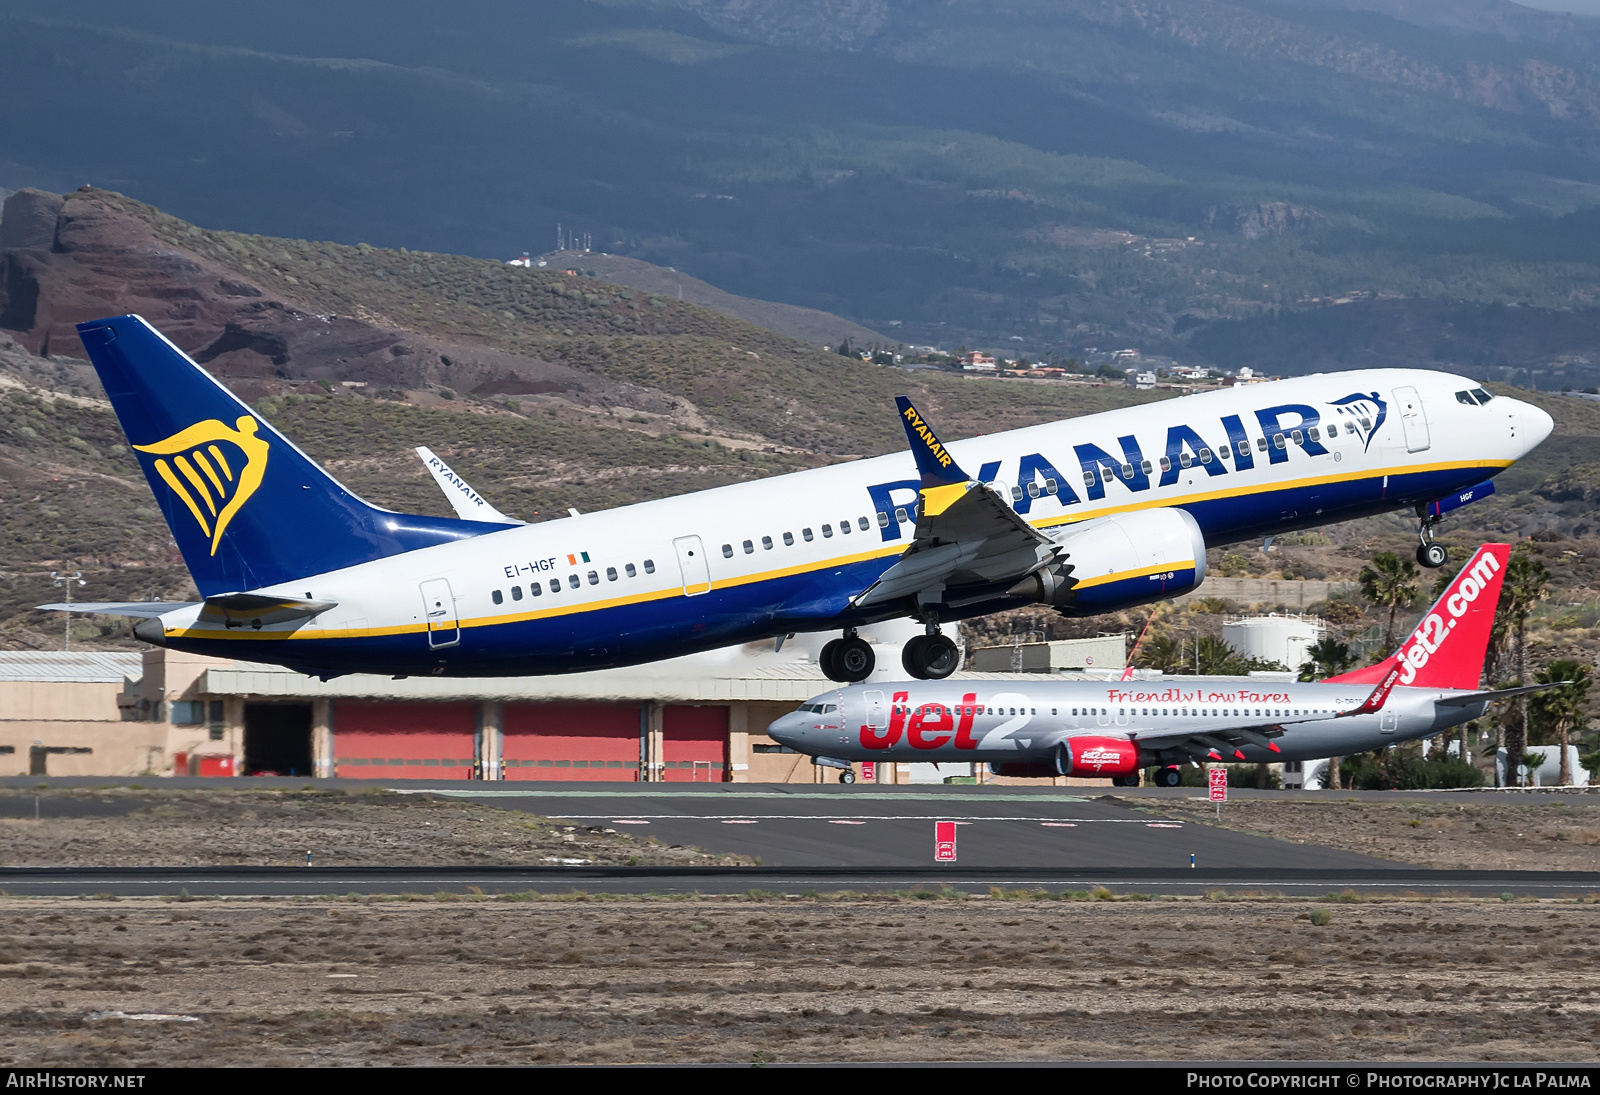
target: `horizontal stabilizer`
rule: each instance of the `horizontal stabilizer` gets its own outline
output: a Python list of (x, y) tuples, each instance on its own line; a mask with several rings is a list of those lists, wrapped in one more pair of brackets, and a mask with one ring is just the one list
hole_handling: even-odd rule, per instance
[(1482, 691), (1447, 697), (1435, 701), (1436, 706), (1461, 707), (1521, 696), (1564, 686), (1573, 682), (1562, 681), (1496, 690)]
[(69, 605), (64, 603), (37, 606), (38, 610), (143, 618), (154, 618), (177, 610), (196, 607), (196, 602), (75, 602)]
[(218, 615), (231, 619), (258, 618), (275, 622), (315, 616), (336, 606), (337, 602), (295, 598), (276, 595), (251, 593), (231, 593), (208, 597), (202, 611), (202, 615)]

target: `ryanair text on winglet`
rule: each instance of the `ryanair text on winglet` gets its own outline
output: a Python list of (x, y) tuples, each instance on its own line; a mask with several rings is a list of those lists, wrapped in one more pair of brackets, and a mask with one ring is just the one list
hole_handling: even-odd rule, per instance
[(949, 467), (953, 460), (942, 445), (916, 412), (914, 408), (908, 407), (904, 413), (913, 430), (923, 439), (929, 450), (942, 467)]

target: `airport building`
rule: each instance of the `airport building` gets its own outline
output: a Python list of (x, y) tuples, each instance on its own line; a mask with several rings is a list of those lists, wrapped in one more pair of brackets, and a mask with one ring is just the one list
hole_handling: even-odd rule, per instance
[[(268, 774), (347, 779), (665, 781), (811, 783), (834, 780), (838, 773), (776, 743), (764, 733), (768, 723), (833, 686), (816, 667), (815, 650), (826, 637), (800, 636), (776, 652), (771, 644), (725, 650), (641, 666), (547, 677), (461, 678), (348, 675), (325, 681), (271, 665), (221, 660), (159, 648), (136, 652), (0, 652), (0, 772), (8, 775), (217, 776)], [(857, 778), (889, 783), (932, 782), (980, 776), (971, 765), (879, 764), (869, 775), (857, 765)], [(1090, 665), (1121, 666), (1122, 636), (1085, 641)], [(876, 647), (883, 680), (900, 679), (897, 634)], [(1058, 643), (1057, 664), (1084, 664), (1084, 654)], [(962, 679), (1005, 679), (1005, 672), (962, 672)]]

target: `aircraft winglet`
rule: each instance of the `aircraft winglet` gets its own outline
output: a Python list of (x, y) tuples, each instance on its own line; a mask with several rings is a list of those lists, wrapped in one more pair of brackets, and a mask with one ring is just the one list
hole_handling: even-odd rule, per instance
[(929, 425), (906, 396), (896, 396), (896, 403), (921, 479), (921, 486), (924, 490), (944, 486), (963, 485), (971, 479), (958, 465)]

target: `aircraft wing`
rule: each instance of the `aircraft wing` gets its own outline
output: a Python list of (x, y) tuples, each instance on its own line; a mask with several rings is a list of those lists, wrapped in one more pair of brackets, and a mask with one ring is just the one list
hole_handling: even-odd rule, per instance
[(1227, 726), (1211, 728), (1193, 728), (1145, 733), (1136, 732), (1130, 736), (1142, 747), (1160, 750), (1179, 749), (1198, 759), (1220, 760), (1230, 756), (1236, 759), (1244, 759), (1241, 749), (1246, 745), (1262, 747), (1272, 752), (1280, 752), (1273, 739), (1284, 735), (1284, 725), (1321, 720), (1330, 716), (1319, 716), (1315, 718), (1288, 719), (1248, 726)]
[(962, 471), (907, 398), (901, 395), (896, 402), (922, 478), (917, 524), (911, 545), (881, 577), (852, 601), (854, 608), (915, 596), (924, 601), (938, 600), (946, 586), (981, 585), (1024, 577), (1055, 556), (1059, 546), (1026, 522), (992, 489), (970, 478)]
[(461, 519), (515, 525), (526, 523), (517, 519), (506, 516), (491, 505), (435, 454), (427, 446), (419, 446), (415, 450)]
[(38, 610), (143, 618), (154, 618), (177, 610), (196, 607), (198, 602), (147, 602), (82, 602), (50, 604), (37, 606)]

